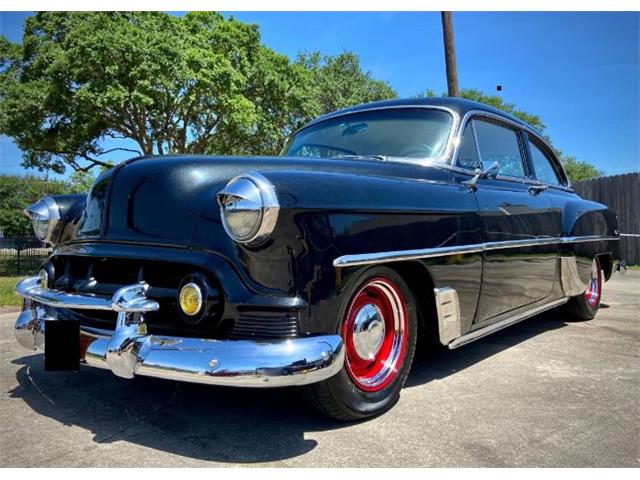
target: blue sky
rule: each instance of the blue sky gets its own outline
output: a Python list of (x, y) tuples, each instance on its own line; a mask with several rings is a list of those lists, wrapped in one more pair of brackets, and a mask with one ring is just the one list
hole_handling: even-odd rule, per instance
[[(477, 88), (492, 94), (498, 84), (503, 86), (502, 96), (523, 109), (541, 116), (555, 145), (566, 153), (587, 161), (609, 174), (640, 170), (640, 13), (563, 13), (455, 12), (454, 19), (460, 84), (462, 88)], [(242, 21), (260, 24), (263, 43), (293, 59), (299, 50), (319, 50), (329, 54), (351, 49), (360, 55), (363, 68), (372, 72), (375, 77), (389, 81), (402, 97), (412, 96), (428, 88), (440, 93), (446, 90), (440, 16), (438, 12), (239, 12), (232, 14)], [(20, 173), (20, 152), (8, 139), (0, 137), (0, 173)], [(0, 13), (0, 33), (15, 41), (20, 41), (25, 13)]]

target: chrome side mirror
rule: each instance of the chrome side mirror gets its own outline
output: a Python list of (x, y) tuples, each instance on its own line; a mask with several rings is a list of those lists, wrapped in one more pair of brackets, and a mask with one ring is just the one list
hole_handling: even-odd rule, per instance
[(482, 170), (478, 168), (475, 171), (475, 175), (471, 180), (464, 182), (469, 188), (473, 190), (477, 189), (477, 183), (479, 179), (490, 178), (496, 178), (498, 174), (500, 167), (499, 162), (493, 162), (492, 164)]

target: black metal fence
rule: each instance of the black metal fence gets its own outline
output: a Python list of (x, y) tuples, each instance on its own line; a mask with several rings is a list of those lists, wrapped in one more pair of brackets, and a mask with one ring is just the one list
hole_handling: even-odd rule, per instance
[(628, 265), (640, 265), (640, 217), (638, 210), (640, 203), (640, 171), (616, 176), (602, 177), (574, 183), (574, 190), (584, 198), (604, 204), (615, 210), (619, 218), (620, 230), (622, 234), (621, 243), (621, 258), (627, 261)]
[(42, 263), (50, 253), (51, 249), (34, 236), (11, 236), (9, 237), (0, 237), (0, 277), (5, 276), (20, 276), (34, 274), (38, 272)]

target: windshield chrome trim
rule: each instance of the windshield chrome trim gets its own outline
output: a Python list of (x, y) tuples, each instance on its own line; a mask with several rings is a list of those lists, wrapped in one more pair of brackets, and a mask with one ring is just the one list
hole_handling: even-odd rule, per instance
[[(445, 146), (441, 155), (431, 158), (414, 158), (406, 157), (388, 156), (386, 161), (390, 161), (400, 163), (405, 163), (424, 166), (437, 164), (442, 165), (449, 163), (449, 159), (454, 147), (454, 142), (461, 120), (459, 113), (453, 109), (444, 106), (436, 105), (429, 105), (411, 104), (409, 105), (383, 106), (364, 107), (344, 112), (338, 112), (317, 118), (292, 133), (289, 138), (292, 138), (304, 130), (325, 121), (353, 114), (371, 111), (406, 109), (427, 109), (444, 111), (450, 114), (452, 119)], [(307, 157), (311, 159), (316, 157)]]

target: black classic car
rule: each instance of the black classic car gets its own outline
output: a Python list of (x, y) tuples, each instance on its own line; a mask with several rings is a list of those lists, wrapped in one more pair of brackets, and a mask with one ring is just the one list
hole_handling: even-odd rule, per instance
[(619, 233), (615, 214), (603, 205), (581, 199), (572, 190), (563, 168), (543, 137), (520, 120), (488, 106), (460, 99), (414, 99), (380, 102), (354, 107), (320, 117), (292, 135), (279, 157), (235, 157), (173, 156), (132, 158), (101, 174), (87, 195), (47, 197), (27, 209), (38, 236), (56, 247), (38, 276), (21, 281), (16, 290), (26, 300), (14, 330), (21, 345), (45, 350), (45, 369), (78, 369), (80, 365), (100, 367), (126, 378), (142, 375), (207, 384), (249, 387), (299, 386), (320, 411), (342, 420), (360, 419), (383, 412), (395, 403), (410, 370), (417, 344), (437, 344), (453, 349), (546, 310), (563, 306), (565, 315), (587, 321), (598, 311), (603, 280), (609, 279), (617, 262)]

